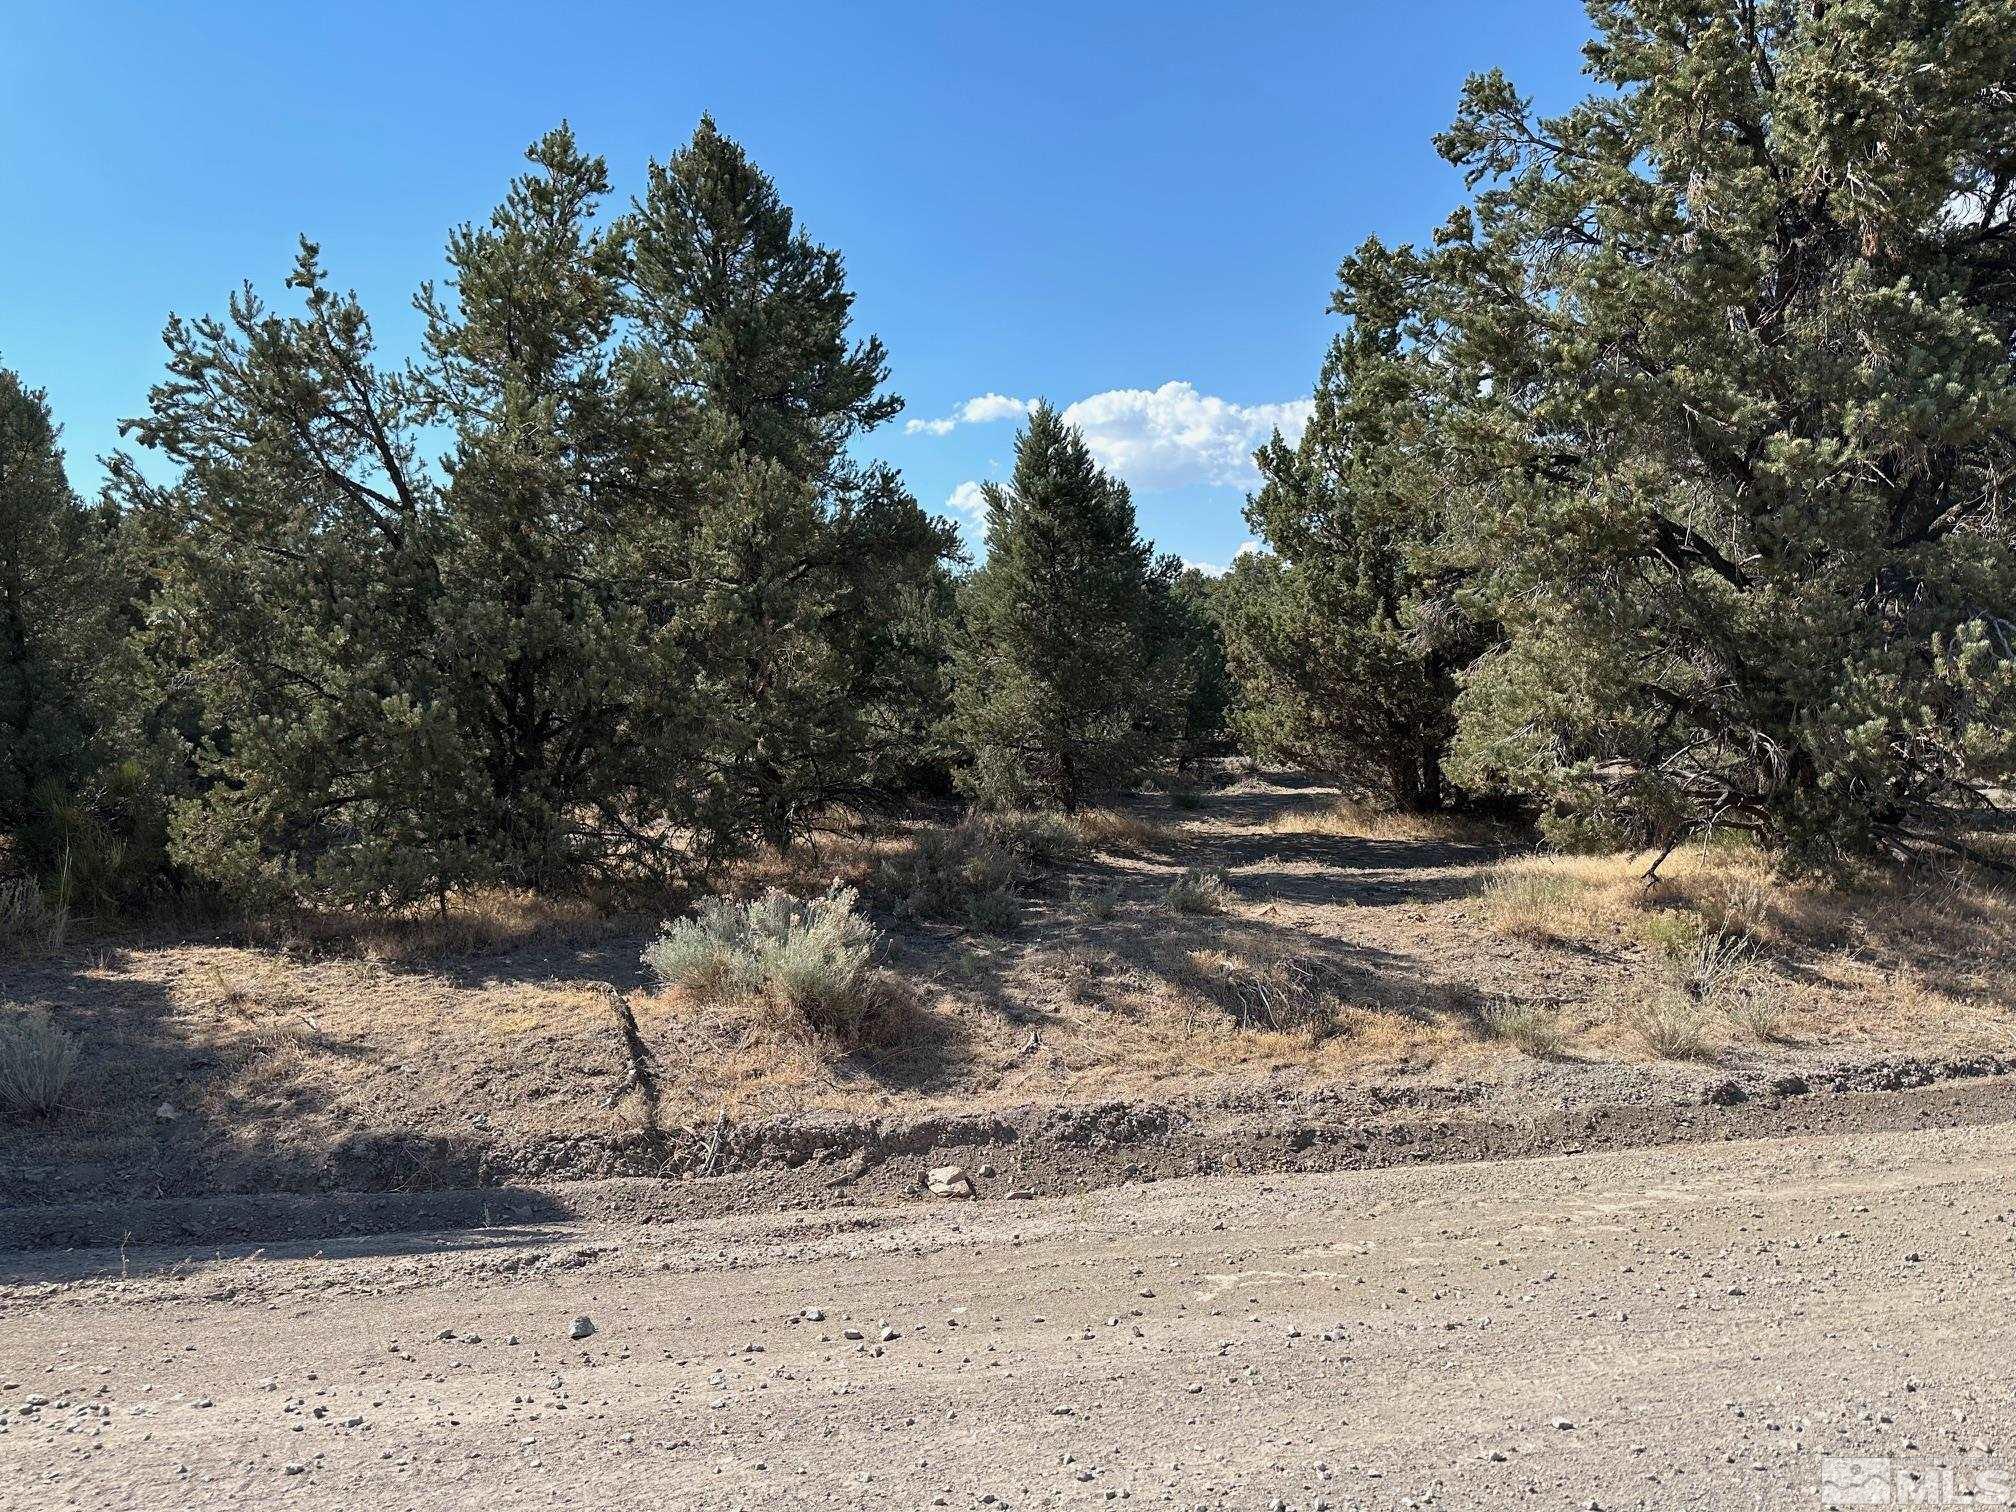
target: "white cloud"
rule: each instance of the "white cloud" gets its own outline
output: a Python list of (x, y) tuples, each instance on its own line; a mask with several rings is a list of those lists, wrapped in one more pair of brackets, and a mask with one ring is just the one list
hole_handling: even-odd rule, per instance
[[(1221, 566), (1206, 562), (1184, 559), (1184, 566), (1201, 572), (1210, 577), (1222, 577), (1230, 570), (1228, 566)], [(1241, 557), (1263, 551), (1258, 541), (1248, 539), (1236, 548), (1232, 558), (1235, 563)]]
[(955, 487), (944, 505), (945, 509), (968, 517), (976, 522), (985, 516), (986, 500), (982, 485), (974, 481), (965, 481)]
[(1277, 427), (1291, 444), (1297, 442), (1314, 406), (1310, 399), (1247, 406), (1200, 393), (1189, 382), (1171, 381), (1156, 389), (1115, 389), (1078, 400), (1063, 411), (1063, 419), (1079, 429), (1098, 462), (1132, 485), (1151, 489), (1204, 483), (1247, 487), (1258, 479), (1250, 455)]
[(1034, 402), (991, 392), (970, 399), (955, 408), (951, 415), (935, 419), (910, 419), (905, 422), (905, 434), (927, 434), (941, 436), (950, 433), (958, 424), (976, 424), (1022, 419), (1034, 408)]

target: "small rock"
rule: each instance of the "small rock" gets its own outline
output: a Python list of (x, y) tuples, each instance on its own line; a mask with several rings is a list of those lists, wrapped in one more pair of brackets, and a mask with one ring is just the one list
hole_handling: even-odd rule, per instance
[(898, 1331), (891, 1327), (885, 1327), (882, 1331), (880, 1337), (883, 1342), (893, 1342), (901, 1337)]
[(802, 1315), (806, 1321), (817, 1322), (824, 1320), (825, 1314), (822, 1308), (814, 1306), (805, 1308)]
[(595, 1334), (598, 1330), (591, 1318), (585, 1315), (575, 1317), (570, 1327), (569, 1337), (574, 1340), (583, 1340)]
[(849, 1327), (842, 1330), (843, 1338), (850, 1341), (861, 1341), (865, 1336), (859, 1328)]
[(179, 1115), (178, 1110), (170, 1103), (163, 1101), (155, 1111), (156, 1119), (163, 1122), (172, 1122), (178, 1119)]
[(963, 1168), (955, 1165), (949, 1165), (929, 1169), (926, 1176), (926, 1186), (932, 1195), (953, 1198), (971, 1198), (974, 1191), (971, 1180)]
[(1570, 1420), (1558, 1417), (1551, 1420), (1551, 1426), (1560, 1431), (1568, 1431), (1573, 1429), (1576, 1425)]
[(307, 1467), (303, 1462), (287, 1462), (284, 1467), (284, 1473), (291, 1476), (305, 1474)]

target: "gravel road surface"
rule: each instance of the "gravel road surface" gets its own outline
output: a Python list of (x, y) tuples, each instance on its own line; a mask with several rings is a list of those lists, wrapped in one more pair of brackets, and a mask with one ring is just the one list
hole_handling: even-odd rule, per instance
[(2015, 1485), (2016, 1124), (1727, 1142), (1543, 1159), (1326, 1175), (1173, 1180), (1045, 1201), (939, 1202), (759, 1219), (484, 1229), (217, 1252), (52, 1251), (0, 1256), (0, 1504), (8, 1508), (242, 1506), (377, 1508), (985, 1506), (1805, 1508), (1821, 1506), (1822, 1456), (1887, 1456), (1924, 1491)]

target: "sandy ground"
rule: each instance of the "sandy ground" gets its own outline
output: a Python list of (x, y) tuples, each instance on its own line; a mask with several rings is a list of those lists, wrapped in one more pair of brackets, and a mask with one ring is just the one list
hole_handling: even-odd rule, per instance
[[(2016, 1468), (2010, 1305), (2016, 1301), (2016, 1123), (1671, 1145), (1660, 1149), (1340, 1174), (1170, 1180), (1051, 1200), (950, 1203), (673, 1224), (568, 1223), (210, 1253), (48, 1251), (0, 1258), (0, 1506), (15, 1507), (840, 1507), (979, 1506), (1804, 1508), (1817, 1505), (1823, 1455), (1893, 1456), (1888, 1474), (1951, 1471), (1963, 1487)], [(1888, 1122), (1909, 1124), (1911, 1092), (1896, 1092)]]

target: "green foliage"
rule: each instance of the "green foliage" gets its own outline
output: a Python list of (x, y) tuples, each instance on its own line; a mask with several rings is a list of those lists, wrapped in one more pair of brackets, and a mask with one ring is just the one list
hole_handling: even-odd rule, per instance
[(649, 339), (636, 375), (688, 399), (705, 417), (694, 462), (701, 491), (716, 490), (684, 547), (697, 597), (686, 634), (707, 662), (708, 758), (739, 810), (732, 821), (780, 847), (796, 837), (817, 808), (930, 764), (929, 745), (942, 712), (941, 561), (954, 550), (954, 528), (925, 514), (887, 465), (859, 463), (847, 454), (849, 444), (898, 413), (902, 401), (881, 391), (888, 365), (879, 340), (848, 341), (852, 301), (839, 254), (812, 242), (744, 151), (703, 118), (689, 145), (650, 171), (647, 192), (628, 221), (632, 310)]
[(1167, 576), (1171, 586), (1164, 602), (1169, 620), (1159, 638), (1175, 646), (1182, 662), (1181, 685), (1188, 690), (1175, 752), (1180, 766), (1187, 766), (1226, 749), (1230, 733), (1230, 716), (1234, 694), (1221, 624), (1223, 581), (1194, 568), (1158, 564), (1158, 574)]
[[(1486, 632), (1457, 597), (1463, 576), (1443, 551), (1444, 461), (1430, 374), (1401, 348), (1399, 331), (1362, 313), (1333, 344), (1317, 386), (1313, 411), (1299, 444), (1291, 449), (1278, 434), (1257, 456), (1264, 485), (1248, 504), (1247, 518), (1272, 551), (1241, 556), (1221, 591), (1227, 657), (1240, 691), (1235, 722), (1244, 747), (1256, 756), (1330, 773), (1409, 812), (1438, 809), (1447, 799), (1441, 763), (1455, 730), (1456, 673), (1484, 647)], [(1340, 308), (1358, 298), (1348, 263)]]
[(675, 921), (644, 953), (644, 963), (661, 983), (690, 991), (703, 1003), (730, 1004), (760, 998), (817, 1030), (848, 1040), (856, 1036), (873, 1001), (872, 961), (880, 936), (858, 912), (856, 890), (836, 883), (820, 898), (802, 901), (774, 888), (746, 905), (715, 897), (704, 901), (695, 919)]
[(1055, 806), (1074, 813), (1087, 797), (1124, 786), (1176, 747), (1189, 699), (1182, 638), (1172, 632), (1171, 586), (1177, 564), (1155, 561), (1139, 535), (1128, 489), (1098, 468), (1081, 438), (1049, 406), (1039, 406), (1019, 438), (1011, 483), (987, 486), (987, 561), (967, 584), (954, 666), (954, 723), (973, 763), (960, 779), (983, 802), (1001, 807)]
[(125, 634), (132, 589), (127, 535), (114, 512), (86, 507), (69, 488), (54, 423), (42, 393), (25, 389), (15, 374), (0, 369), (0, 871), (14, 869), (56, 891), (46, 906), (59, 914), (75, 902), (127, 902), (157, 882), (163, 865), (161, 775), (145, 724), (139, 665)]
[[(161, 586), (148, 616), (156, 666), (175, 667), (191, 691), (202, 792), (178, 811), (174, 844), (187, 864), (239, 895), (395, 905), (490, 883), (542, 888), (606, 879), (656, 882), (705, 868), (761, 839), (785, 844), (819, 804), (861, 789), (893, 740), (914, 738), (935, 671), (934, 646), (903, 643), (885, 607), (928, 588), (948, 542), (885, 469), (854, 464), (843, 448), (894, 411), (878, 344), (847, 345), (849, 303), (836, 255), (810, 243), (741, 150), (703, 121), (690, 146), (658, 166), (633, 213), (599, 223), (607, 172), (563, 127), (545, 136), (489, 221), (450, 235), (448, 290), (422, 289), (423, 357), (400, 372), (379, 364), (365, 311), (330, 287), (314, 245), (305, 243), (292, 279), (302, 310), (283, 317), (246, 289), (223, 320), (169, 323), (170, 374), (132, 429), (182, 468), (178, 482), (158, 488), (120, 461), (114, 484), (156, 547)], [(434, 434), (452, 442), (437, 466), (420, 452)]]
[(1378, 326), (1396, 318), (1417, 364), (1438, 374), (1453, 543), (1507, 634), (1466, 676), (1450, 770), (1465, 782), (1503, 781), (1548, 799), (1563, 819), (1623, 826), (1655, 841), (1719, 820), (1810, 858), (1946, 838), (2016, 773), (2016, 575), (2006, 483), (2016, 465), (2016, 88), (2016, 11), (1999, 1), (1700, 4), (1692, 0), (1613, 0), (1591, 7), (1599, 34), (1587, 55), (1599, 91), (1559, 117), (1537, 119), (1500, 74), (1473, 78), (1441, 150), (1482, 189), (1423, 253), (1370, 247), (1346, 264), (1347, 312)]

